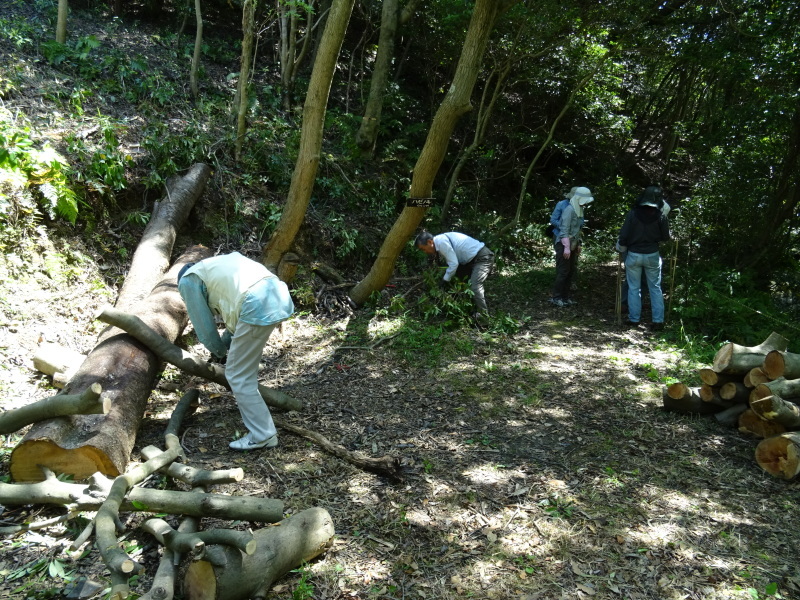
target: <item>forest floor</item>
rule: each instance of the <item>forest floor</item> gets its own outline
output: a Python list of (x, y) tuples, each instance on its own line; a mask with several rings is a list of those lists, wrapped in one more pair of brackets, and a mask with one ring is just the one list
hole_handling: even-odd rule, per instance
[[(303, 438), (281, 430), (279, 447), (240, 454), (227, 447), (243, 430), (234, 399), (223, 389), (168, 368), (154, 391), (133, 453), (150, 444), (162, 446), (165, 424), (180, 395), (191, 386), (201, 389), (201, 408), (185, 422), (181, 437), (189, 465), (211, 469), (242, 467), (245, 479), (214, 491), (281, 499), (287, 515), (318, 506), (329, 511), (337, 531), (332, 547), (318, 559), (281, 579), (271, 590), (270, 599), (344, 599), (568, 598), (683, 599), (764, 598), (776, 590), (782, 598), (800, 598), (800, 575), (796, 559), (800, 532), (789, 517), (798, 512), (800, 486), (765, 475), (753, 459), (756, 440), (719, 425), (713, 418), (667, 413), (661, 408), (660, 387), (671, 377), (691, 384), (696, 365), (657, 334), (617, 327), (614, 312), (615, 265), (585, 264), (575, 307), (558, 309), (547, 302), (547, 289), (535, 285), (541, 274), (500, 272), (487, 283), (489, 305), (516, 318), (519, 328), (509, 333), (463, 328), (449, 331), (366, 308), (348, 317), (328, 318), (309, 312), (297, 314), (265, 348), (262, 381), (304, 400), (305, 410), (280, 416), (354, 452), (374, 457), (393, 455), (404, 467), (401, 482), (360, 470)], [(40, 342), (54, 342), (86, 354), (102, 328), (93, 318), (95, 310), (114, 299), (89, 251), (74, 242), (22, 260), (7, 254), (0, 263), (0, 408), (6, 410), (55, 393), (49, 378), (33, 369), (31, 358)], [(91, 540), (75, 553), (67, 548), (86, 523), (83, 517), (66, 524), (2, 537), (0, 541), (0, 598), (80, 597), (68, 583), (81, 576), (96, 585), (98, 599), (109, 576)], [(148, 590), (160, 556), (156, 542), (139, 528), (144, 516), (133, 512), (122, 516), (127, 547), (146, 569), (132, 587), (139, 595)], [(64, 509), (33, 505), (5, 507), (0, 526), (34, 522), (62, 513)], [(3, 437), (1, 474), (7, 480), (10, 453), (23, 431)]]

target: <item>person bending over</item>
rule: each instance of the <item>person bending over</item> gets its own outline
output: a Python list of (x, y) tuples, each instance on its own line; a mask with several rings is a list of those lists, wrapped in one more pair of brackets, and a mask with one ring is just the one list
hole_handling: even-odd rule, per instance
[[(235, 450), (244, 450), (278, 446), (278, 438), (271, 414), (258, 389), (258, 370), (264, 346), (275, 327), (294, 313), (294, 306), (286, 284), (260, 263), (235, 252), (209, 258), (184, 266), (178, 275), (178, 288), (198, 338), (214, 357), (223, 360), (227, 357), (225, 373), (248, 433), (228, 445)], [(225, 325), (226, 331), (220, 337), (214, 315), (220, 316)]]

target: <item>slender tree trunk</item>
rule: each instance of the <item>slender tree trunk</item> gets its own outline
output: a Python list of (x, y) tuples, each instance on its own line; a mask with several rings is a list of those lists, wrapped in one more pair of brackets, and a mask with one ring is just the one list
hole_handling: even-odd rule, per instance
[(197, 81), (202, 44), (203, 34), (203, 23), (200, 0), (195, 0), (196, 30), (195, 43), (193, 57), (190, 72), (190, 86), (193, 97), (197, 97), (199, 93), (198, 81)]
[(298, 156), (291, 182), (286, 204), (276, 229), (263, 251), (262, 260), (266, 266), (276, 274), (283, 255), (289, 250), (303, 221), (313, 188), (319, 161), (325, 114), (334, 71), (355, 0), (335, 0), (327, 21), (319, 53), (313, 68), (303, 112), (303, 122)]
[(68, 8), (68, 0), (58, 0), (58, 11), (56, 31), (56, 42), (62, 44), (66, 44), (67, 34), (67, 22), (69, 9)]
[(251, 62), (253, 50), (255, 12), (256, 0), (244, 0), (242, 21), (243, 39), (241, 62), (237, 92), (238, 105), (237, 110), (237, 135), (235, 145), (235, 156), (236, 162), (240, 160), (242, 148), (247, 127), (247, 112), (249, 104), (248, 86)]
[[(413, 172), (410, 193), (411, 198), (426, 198), (431, 197), (434, 179), (445, 156), (450, 136), (459, 118), (471, 109), (470, 99), (480, 67), (488, 40), (500, 9), (499, 3), (495, 0), (477, 0), (452, 84), (433, 120), (427, 139)], [(360, 305), (375, 291), (382, 289), (390, 278), (397, 258), (417, 228), (427, 212), (427, 208), (406, 206), (387, 236), (369, 273), (352, 290), (351, 299)]]
[(378, 49), (370, 86), (370, 91), (362, 121), (356, 136), (356, 144), (365, 151), (374, 148), (379, 128), (384, 95), (394, 53), (395, 38), (398, 22), (398, 0), (383, 0), (381, 24)]

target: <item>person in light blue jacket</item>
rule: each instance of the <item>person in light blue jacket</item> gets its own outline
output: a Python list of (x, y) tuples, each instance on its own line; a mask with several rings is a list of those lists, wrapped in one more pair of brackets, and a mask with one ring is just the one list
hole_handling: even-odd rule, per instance
[[(199, 340), (217, 359), (226, 361), (225, 375), (230, 385), (248, 433), (229, 444), (233, 450), (246, 450), (277, 446), (278, 441), (276, 429), (269, 410), (258, 390), (258, 369), (265, 344), (275, 327), (292, 316), (295, 308), (286, 284), (260, 263), (235, 252), (209, 258), (183, 267), (178, 275), (178, 289), (186, 305), (188, 314)], [(214, 315), (221, 317), (226, 329), (221, 337), (218, 331)]]

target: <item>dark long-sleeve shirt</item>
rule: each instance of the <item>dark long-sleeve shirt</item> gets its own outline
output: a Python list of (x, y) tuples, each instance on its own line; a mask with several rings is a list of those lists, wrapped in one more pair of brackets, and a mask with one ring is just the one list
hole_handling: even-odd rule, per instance
[(651, 254), (659, 251), (659, 242), (671, 240), (668, 218), (657, 208), (646, 206), (637, 206), (628, 213), (619, 235), (619, 245), (626, 247), (628, 251), (640, 254)]

